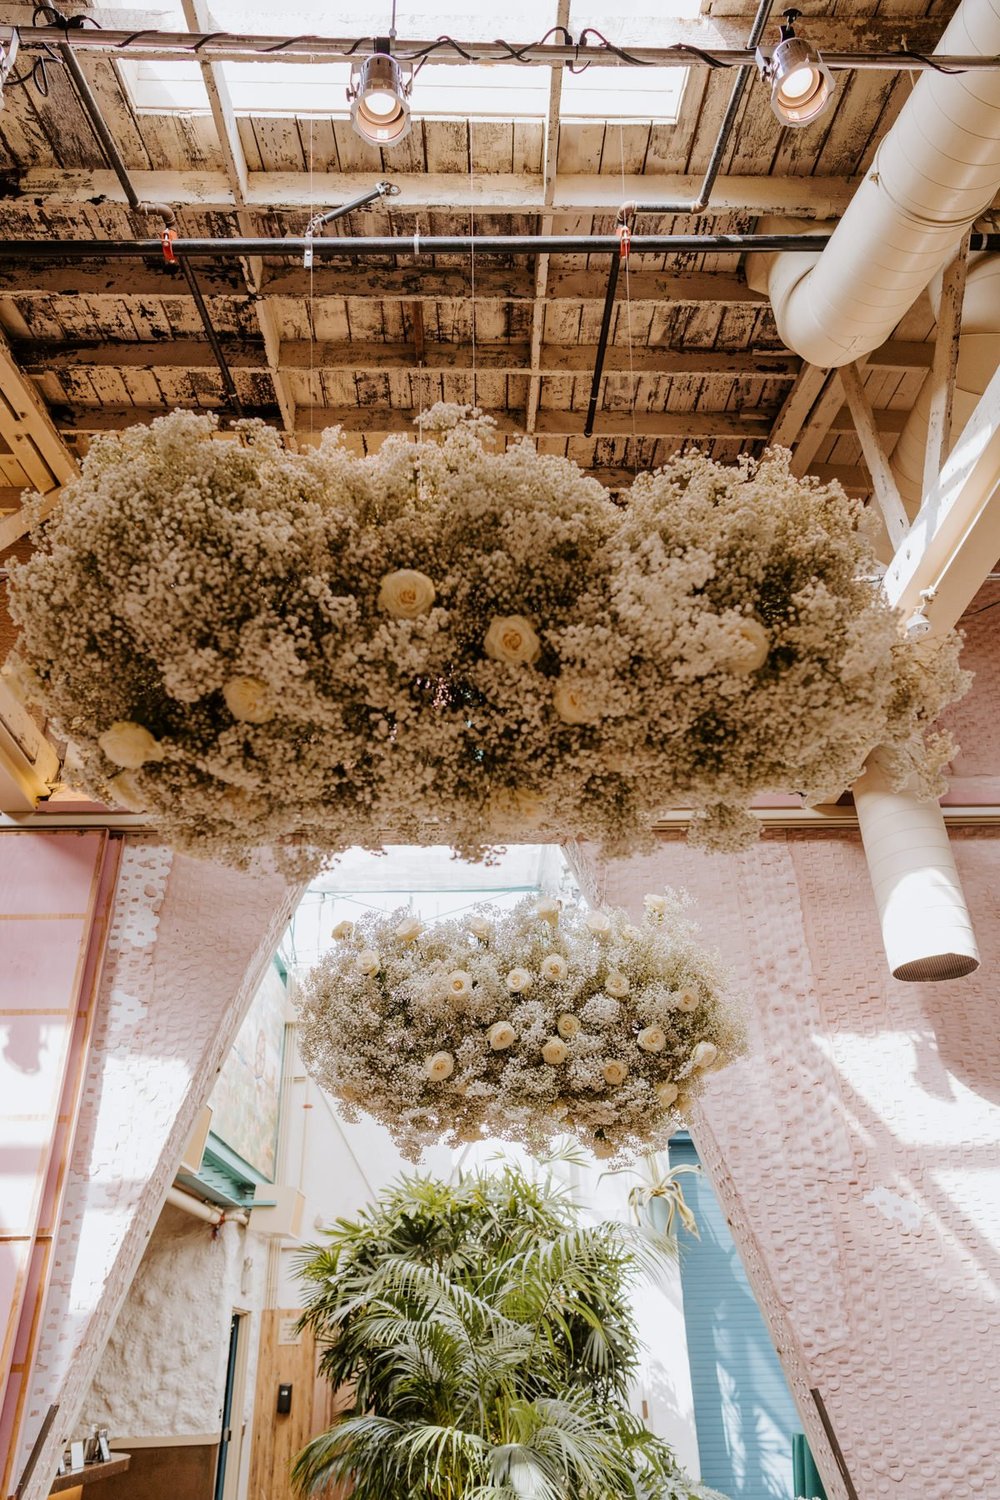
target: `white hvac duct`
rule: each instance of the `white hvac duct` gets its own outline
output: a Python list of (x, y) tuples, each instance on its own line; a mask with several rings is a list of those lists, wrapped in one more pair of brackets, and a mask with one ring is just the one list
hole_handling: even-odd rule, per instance
[(918, 800), (911, 791), (893, 791), (875, 755), (870, 757), (864, 774), (854, 785), (855, 804), (881, 922), (886, 953), (893, 976), (899, 980), (930, 981), (960, 978), (979, 968), (978, 950), (940, 809), (936, 802)]
[[(960, 75), (925, 73), (916, 85), (823, 253), (815, 257), (793, 253), (749, 256), (746, 276), (752, 287), (769, 293), (780, 335), (789, 348), (814, 365), (836, 368), (864, 356), (885, 340), (922, 291), (953, 257), (965, 232), (989, 206), (1000, 189), (1000, 71)], [(940, 40), (938, 51), (993, 56), (1000, 54), (1000, 0), (965, 0)]]

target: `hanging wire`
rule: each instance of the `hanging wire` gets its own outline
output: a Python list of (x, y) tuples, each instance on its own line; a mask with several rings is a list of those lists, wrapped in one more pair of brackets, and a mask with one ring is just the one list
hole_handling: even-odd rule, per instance
[[(309, 413), (310, 447), (314, 445), (315, 402), (315, 358), (316, 336), (315, 299), (314, 279), (315, 275), (313, 256), (309, 255), (309, 281), (308, 300), (309, 322)], [(314, 120), (310, 114), (308, 145), (309, 191), (309, 204), (315, 203), (314, 182)]]
[(472, 373), (472, 406), (477, 406), (477, 343), (476, 320), (476, 296), (475, 197), (475, 174), (473, 144), (473, 122), (471, 118), (468, 123), (469, 137), (468, 146), (470, 197), (469, 222), (470, 246), (471, 335)]

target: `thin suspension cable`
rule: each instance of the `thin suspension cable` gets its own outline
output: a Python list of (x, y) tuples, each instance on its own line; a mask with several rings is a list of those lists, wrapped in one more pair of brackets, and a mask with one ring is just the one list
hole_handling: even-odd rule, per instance
[(470, 241), (471, 343), (472, 365), (472, 405), (476, 407), (477, 363), (476, 313), (475, 218), (475, 179), (473, 145), (473, 122), (470, 118), (468, 124), (469, 138), (468, 142), (470, 194), (469, 221)]
[[(315, 301), (315, 280), (314, 257), (309, 255), (309, 291), (308, 298), (309, 320), (309, 396), (310, 400), (309, 419), (310, 447), (314, 444), (315, 398), (315, 358), (316, 336)], [(310, 116), (309, 127), (309, 203), (315, 203), (314, 182), (314, 137), (313, 120)]]

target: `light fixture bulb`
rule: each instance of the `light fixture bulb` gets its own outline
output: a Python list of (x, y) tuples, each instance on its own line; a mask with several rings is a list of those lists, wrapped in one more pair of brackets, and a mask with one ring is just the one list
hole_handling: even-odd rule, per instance
[(770, 56), (758, 47), (756, 57), (760, 78), (770, 87), (772, 111), (782, 125), (796, 127), (808, 126), (823, 115), (832, 102), (835, 89), (833, 78), (816, 48), (807, 39), (796, 36), (793, 23), (797, 12), (786, 12), (786, 23), (780, 27), (780, 39)]
[(411, 127), (409, 96), (411, 81), (404, 78), (403, 70), (388, 50), (389, 42), (377, 43), (381, 49), (368, 57), (353, 71), (348, 96), (351, 103), (351, 121), (356, 132), (370, 144), (381, 147), (394, 145), (407, 135)]

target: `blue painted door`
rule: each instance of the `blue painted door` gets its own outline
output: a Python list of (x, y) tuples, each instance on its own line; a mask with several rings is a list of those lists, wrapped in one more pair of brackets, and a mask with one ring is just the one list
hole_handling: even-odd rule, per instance
[[(802, 1427), (776, 1354), (708, 1176), (684, 1174), (682, 1181), (685, 1195), (695, 1213), (701, 1236), (700, 1240), (680, 1230), (681, 1276), (702, 1481), (736, 1500), (793, 1500), (792, 1437)], [(681, 1136), (670, 1142), (670, 1164), (697, 1163), (697, 1153), (689, 1138)]]

